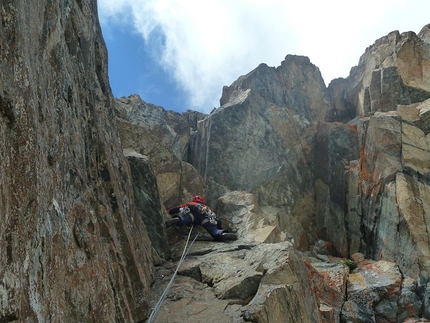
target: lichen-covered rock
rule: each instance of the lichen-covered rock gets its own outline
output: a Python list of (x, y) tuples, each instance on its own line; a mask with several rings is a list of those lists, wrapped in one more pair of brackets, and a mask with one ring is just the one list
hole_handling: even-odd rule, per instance
[[(315, 170), (317, 178), (315, 183), (316, 201), (316, 227), (320, 237), (333, 242), (335, 248), (339, 254), (345, 257), (360, 250), (375, 260), (383, 259), (397, 262), (404, 273), (418, 281), (420, 285), (428, 283), (429, 251), (426, 219), (430, 208), (428, 199), (429, 193), (428, 177), (429, 171), (430, 150), (424, 130), (428, 121), (420, 119), (426, 110), (429, 100), (409, 105), (399, 105), (397, 110), (386, 112), (376, 112), (368, 117), (360, 118), (357, 123), (356, 133), (352, 124), (350, 134), (358, 136), (359, 151), (353, 152), (357, 147), (337, 132), (330, 132), (325, 129), (347, 129), (345, 125), (323, 125), (319, 130), (316, 148), (318, 160), (324, 166)], [(342, 150), (330, 148), (329, 142), (340, 142), (346, 147)], [(339, 167), (335, 168), (334, 160), (339, 163)]]
[(397, 314), (397, 320), (400, 321), (415, 317), (416, 318), (422, 316), (422, 310), (423, 302), (419, 295), (419, 291), (418, 289), (417, 282), (408, 276), (404, 277), (402, 282), (400, 299), (398, 301), (399, 308)]
[(398, 208), (402, 221), (399, 234), (399, 242), (395, 259), (404, 273), (419, 281), (420, 285), (427, 284), (430, 280), (430, 251), (428, 231), (428, 221), (430, 214), (430, 186), (417, 181), (408, 175), (399, 174), (396, 181), (397, 201)]
[[(429, 252), (426, 220), (430, 208), (428, 198), (429, 187), (427, 183), (427, 158), (422, 156), (430, 152), (423, 131), (413, 124), (422, 125), (417, 108), (421, 104), (408, 106), (400, 106), (398, 110), (386, 113), (377, 113), (373, 116), (360, 120), (358, 129), (360, 138), (360, 169), (358, 173), (355, 168), (350, 168), (350, 175), (355, 174), (350, 180), (350, 184), (357, 183), (351, 190), (355, 190), (355, 195), (350, 195), (349, 199), (351, 215), (355, 212), (355, 220), (360, 214), (360, 222), (351, 227), (356, 232), (359, 223), (362, 238), (361, 245), (370, 257), (377, 259), (384, 259), (397, 262), (404, 273), (424, 284), (428, 281), (428, 260)], [(355, 201), (357, 194), (362, 198), (357, 214), (357, 202)]]
[[(351, 273), (348, 278), (347, 287), (346, 300), (342, 310), (341, 317), (342, 322), (397, 322), (398, 313), (403, 311), (402, 294), (402, 276), (396, 264), (384, 261), (371, 262), (360, 267), (358, 271)], [(417, 305), (415, 297), (418, 295), (414, 294), (413, 306)], [(411, 315), (416, 315), (421, 313), (412, 310)], [(406, 296), (405, 290), (403, 295)]]
[(324, 322), (340, 322), (340, 313), (345, 300), (346, 286), (349, 270), (347, 266), (336, 263), (313, 262), (311, 263), (305, 261), (305, 265), (307, 266), (309, 279), (313, 292), (317, 299), (320, 312)]
[(149, 288), (153, 278), (151, 247), (144, 224), (139, 217), (134, 204), (129, 165), (123, 155), (114, 118), (113, 99), (107, 75), (107, 53), (98, 21), (96, 1), (51, 1), (33, 2), (17, 0), (0, 3), (0, 139), (0, 322), (58, 322), (83, 321), (88, 322), (143, 321), (149, 312)]

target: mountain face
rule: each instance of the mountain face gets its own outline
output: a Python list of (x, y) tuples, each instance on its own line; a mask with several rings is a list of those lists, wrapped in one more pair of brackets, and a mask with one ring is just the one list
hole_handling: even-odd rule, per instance
[[(288, 55), (278, 68), (263, 64), (222, 90), (221, 106), (209, 114), (190, 119), (189, 113), (163, 118), (156, 124), (149, 125), (134, 116), (148, 113), (148, 104), (135, 96), (118, 100), (128, 120), (138, 133), (151, 132), (163, 139), (162, 146), (170, 160), (164, 170), (153, 145), (146, 149), (139, 140), (128, 142), (130, 146), (148, 157), (158, 179), (166, 178), (174, 165), (181, 165), (180, 186), (185, 185), (185, 178), (198, 179), (199, 185), (170, 192), (160, 199), (166, 208), (170, 207), (174, 195), (180, 203), (198, 193), (205, 193), (209, 203), (224, 220), (228, 228), (250, 243), (246, 253), (237, 245), (228, 250), (195, 251), (208, 254), (204, 257), (193, 256), (182, 273), (202, 283), (208, 283), (217, 294), (223, 284), (253, 290), (251, 302), (241, 301), (240, 311), (231, 306), (227, 310), (218, 309), (228, 314), (226, 320), (241, 319), (254, 322), (294, 321), (294, 317), (286, 318), (282, 313), (270, 312), (272, 302), (283, 304), (285, 296), (292, 302), (299, 294), (287, 294), (294, 284), (280, 282), (282, 292), (268, 292), (265, 285), (267, 266), (260, 273), (254, 266), (255, 260), (249, 260), (243, 270), (252, 274), (233, 284), (227, 277), (206, 277), (206, 268), (215, 265), (219, 252), (230, 258), (232, 265), (222, 264), (224, 272), (234, 271), (241, 253), (250, 255), (260, 247), (250, 247), (254, 243), (273, 243), (275, 248), (293, 250), (281, 244), (288, 240), (293, 249), (303, 253), (308, 272), (308, 282), (301, 282), (310, 288), (320, 316), (315, 316), (313, 307), (303, 309), (304, 304), (297, 304), (296, 320), (305, 315), (310, 322), (324, 321), (331, 322), (400, 322), (409, 317), (429, 317), (427, 296), (430, 292), (428, 219), (430, 215), (429, 184), (430, 169), (429, 122), (430, 93), (429, 89), (430, 61), (429, 26), (425, 26), (419, 34), (393, 32), (379, 39), (367, 49), (347, 78), (334, 80), (326, 87), (316, 66), (306, 57)], [(328, 264), (348, 258), (355, 259), (359, 269), (345, 273), (336, 266), (327, 269)], [(196, 293), (179, 296), (173, 290), (174, 297), (182, 297), (195, 306), (209, 296)], [(172, 188), (172, 181), (157, 180), (160, 192), (167, 192), (167, 187)], [(319, 254), (321, 246), (330, 246), (328, 260)], [(339, 276), (339, 284), (333, 286), (327, 276)], [(190, 130), (183, 132), (176, 130), (178, 124), (187, 124)], [(187, 169), (193, 176), (184, 178), (184, 165), (189, 165)], [(369, 294), (374, 295), (371, 302), (360, 301)], [(167, 233), (172, 243), (175, 230), (169, 229)], [(195, 320), (212, 317), (195, 313)], [(175, 148), (180, 141), (183, 152), (179, 154)], [(181, 280), (183, 288), (192, 283), (188, 280)], [(376, 288), (372, 276), (383, 284)], [(129, 139), (129, 131), (121, 131), (122, 135)], [(169, 315), (163, 311), (160, 316), (167, 320)], [(175, 308), (175, 302), (169, 302), (169, 307)], [(329, 301), (333, 289), (337, 291)], [(204, 286), (192, 285), (199, 290)], [(389, 289), (388, 295), (380, 292)]]
[(276, 69), (263, 64), (223, 89), (219, 107), (207, 115), (193, 111), (179, 114), (145, 102), (136, 95), (114, 100), (107, 75), (107, 53), (99, 25), (95, 1), (16, 1), (0, 3), (0, 259), (0, 322), (145, 322), (173, 273), (185, 244), (183, 237), (190, 230), (164, 227), (167, 209), (202, 193), (227, 228), (239, 235), (238, 241), (227, 243), (196, 241), (179, 270), (177, 280), (157, 317), (157, 322), (177, 321), (286, 322), (423, 322), (430, 317), (430, 252), (429, 248), (430, 196), (430, 24), (418, 34), (392, 32), (369, 46), (347, 78), (334, 80), (326, 87), (319, 71), (307, 57), (288, 55)]

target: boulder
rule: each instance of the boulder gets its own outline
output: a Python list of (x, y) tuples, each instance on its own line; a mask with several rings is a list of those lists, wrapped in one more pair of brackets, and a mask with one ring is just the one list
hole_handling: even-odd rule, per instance
[(344, 265), (340, 265), (339, 263), (321, 262), (313, 261), (308, 263), (305, 259), (305, 265), (307, 266), (309, 279), (314, 294), (317, 298), (320, 313), (324, 322), (340, 322), (340, 313), (345, 300), (346, 286), (349, 272), (349, 268)]
[(403, 279), (401, 273), (395, 263), (380, 260), (382, 261), (370, 262), (363, 264), (359, 264), (359, 269), (351, 273), (348, 278), (347, 283), (346, 301), (342, 309), (341, 318), (342, 322), (399, 322), (400, 320), (404, 322), (412, 317), (417, 317), (421, 316), (421, 303), (418, 296), (415, 281), (407, 277)]
[(237, 234), (237, 236), (244, 240), (252, 242), (263, 242), (267, 243), (274, 242), (278, 242), (285, 239), (285, 235), (280, 230), (276, 220), (276, 215), (271, 216), (261, 210), (254, 195), (243, 191), (233, 191), (221, 196), (218, 201), (216, 214), (222, 219), (223, 226), (227, 229)]

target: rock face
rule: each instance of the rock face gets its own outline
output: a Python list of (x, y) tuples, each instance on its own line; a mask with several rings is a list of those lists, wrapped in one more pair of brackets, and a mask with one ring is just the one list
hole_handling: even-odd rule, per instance
[(375, 112), (383, 112), (395, 110), (397, 104), (406, 105), (423, 101), (430, 97), (430, 78), (428, 28), (426, 25), (418, 35), (412, 32), (400, 34), (397, 30), (377, 40), (373, 45), (368, 47), (360, 59), (359, 65), (353, 68), (348, 78), (335, 80), (330, 84), (329, 89), (333, 101), (334, 115), (350, 115), (349, 110), (354, 109), (357, 116), (365, 116)]
[(157, 145), (166, 149), (176, 157), (181, 160), (187, 158), (188, 150), (188, 144), (190, 133), (197, 129), (197, 122), (204, 118), (205, 114), (189, 110), (181, 114), (173, 111), (169, 111), (159, 106), (145, 102), (137, 95), (132, 95), (127, 98), (124, 97), (116, 100), (117, 104), (116, 108), (121, 119), (127, 120), (144, 127), (144, 129), (149, 131), (152, 137), (157, 138)]
[(419, 317), (421, 314), (421, 302), (418, 296), (416, 286), (416, 282), (409, 278), (402, 279), (402, 275), (395, 263), (382, 260), (375, 262), (371, 261), (366, 263), (360, 264), (360, 268), (349, 275), (347, 282), (347, 286), (346, 301), (343, 306), (341, 316), (344, 322), (352, 321), (361, 322), (402, 322), (411, 317)]
[(3, 1), (0, 5), (0, 210), (0, 322), (90, 322), (141, 321), (147, 317), (149, 310), (149, 287), (154, 278), (150, 244), (145, 227), (137, 212), (134, 202), (129, 165), (123, 154), (114, 117), (114, 104), (107, 75), (107, 54), (97, 17), (96, 1), (33, 1)]
[[(256, 194), (260, 206), (270, 206), (279, 208), (296, 219), (300, 217), (303, 223), (312, 223), (315, 212), (313, 198), (313, 164), (314, 138), (318, 120), (325, 120), (328, 116), (330, 108), (328, 94), (318, 68), (311, 63), (307, 57), (294, 56), (288, 55), (279, 68), (273, 68), (263, 64), (248, 74), (241, 77), (230, 86), (224, 88), (221, 100), (222, 106), (197, 124), (198, 129), (190, 141), (191, 150), (190, 161), (208, 183), (210, 192), (217, 192), (221, 186), (229, 190), (244, 190)], [(294, 232), (295, 240), (300, 244), (299, 248), (308, 248), (313, 230), (307, 232), (302, 228)], [(288, 230), (283, 220), (280, 225), (283, 232)]]
[(153, 260), (155, 265), (161, 264), (162, 260), (170, 258), (170, 250), (165, 229), (161, 224), (164, 222), (163, 209), (161, 205), (156, 177), (153, 173), (146, 157), (135, 152), (127, 148), (124, 153), (130, 165), (133, 182), (133, 190), (135, 202), (140, 218), (144, 221), (153, 250)]
[[(316, 120), (324, 120), (329, 110), (329, 103), (323, 80), (317, 67), (311, 64), (307, 57), (287, 56), (279, 68), (273, 68), (263, 64), (253, 71), (237, 80), (229, 87), (224, 88), (221, 100), (222, 106), (198, 124), (198, 129), (191, 143), (191, 162), (208, 182), (215, 182), (232, 190), (244, 190), (256, 192), (259, 198), (264, 204), (276, 206), (294, 205), (297, 198), (293, 192), (306, 191), (311, 175), (308, 168), (312, 163), (309, 153), (312, 149), (312, 143), (310, 139), (315, 133)], [(270, 188), (276, 183), (278, 185), (286, 184), (285, 190), (274, 195)]]
[[(325, 129), (334, 125), (323, 125), (318, 134), (319, 142), (325, 143), (336, 140), (340, 142), (333, 151), (321, 149), (319, 155), (330, 163), (325, 171), (317, 173), (316, 191), (319, 223), (319, 231), (325, 233), (332, 231), (325, 238), (334, 242), (336, 249), (345, 257), (361, 250), (372, 259), (384, 259), (398, 263), (402, 272), (412, 277), (425, 286), (429, 280), (428, 269), (428, 236), (422, 233), (427, 230), (426, 219), (430, 210), (427, 197), (429, 187), (428, 166), (430, 147), (426, 138), (428, 131), (427, 119), (429, 102), (428, 66), (430, 55), (430, 45), (426, 41), (429, 27), (425, 26), (419, 35), (394, 32), (378, 40), (360, 59), (360, 63), (345, 80), (335, 80), (337, 91), (340, 83), (344, 84), (342, 99), (344, 110), (348, 106), (355, 106), (359, 118), (349, 124), (350, 134), (356, 132), (358, 141), (339, 139), (339, 133), (329, 133)], [(340, 158), (345, 166), (344, 174), (339, 177), (341, 167)], [(332, 182), (342, 183), (333, 187)]]
[[(350, 202), (353, 198), (347, 196), (348, 186), (351, 181), (349, 178), (350, 161), (357, 160), (359, 156), (357, 129), (357, 124), (353, 122), (349, 124), (329, 123), (320, 123), (317, 128), (315, 156), (315, 181), (314, 188), (315, 190), (316, 220), (315, 224), (320, 238), (333, 242), (335, 248), (339, 254), (345, 257), (349, 256), (351, 248), (351, 242), (353, 233), (352, 229), (358, 230), (361, 228), (355, 225), (354, 218), (350, 219), (345, 217), (345, 211)], [(346, 231), (345, 227), (346, 220), (351, 229)], [(358, 245), (360, 242), (360, 237), (358, 237)]]
[(190, 200), (193, 195), (200, 194), (206, 195), (206, 186), (203, 179), (193, 166), (186, 162), (188, 151), (187, 144), (189, 140), (191, 131), (196, 128), (197, 120), (203, 117), (201, 113), (191, 111), (181, 114), (171, 111), (167, 111), (160, 107), (145, 102), (136, 95), (127, 98), (116, 99), (116, 104), (119, 128), (122, 146), (126, 149), (131, 149), (148, 158), (150, 166), (157, 179), (159, 193), (162, 205), (167, 209), (183, 201)]

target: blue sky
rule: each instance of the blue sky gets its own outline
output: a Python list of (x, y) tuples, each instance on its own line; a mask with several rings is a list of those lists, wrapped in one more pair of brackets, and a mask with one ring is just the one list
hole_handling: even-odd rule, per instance
[(110, 84), (115, 97), (129, 96), (131, 94), (139, 94), (146, 102), (156, 104), (165, 107), (166, 109), (173, 110), (180, 112), (186, 109), (184, 104), (187, 100), (186, 94), (181, 89), (175, 81), (174, 77), (170, 75), (168, 70), (163, 69), (156, 56), (151, 50), (151, 45), (146, 43), (140, 34), (134, 31), (131, 26), (116, 25), (103, 25), (103, 31), (106, 44), (108, 49), (109, 61), (109, 74)]
[(278, 66), (287, 54), (305, 55), (320, 69), (327, 86), (333, 78), (348, 76), (351, 67), (357, 65), (360, 57), (374, 41), (394, 30), (419, 32), (424, 25), (430, 23), (430, 0), (364, 0), (356, 1), (334, 0), (304, 0), (300, 1), (276, 0), (98, 0), (99, 16), (109, 55), (109, 75), (111, 87), (116, 97), (138, 94), (147, 102), (180, 112), (190, 109), (207, 113), (219, 105), (223, 85), (229, 85), (240, 76), (249, 72), (261, 63)]

